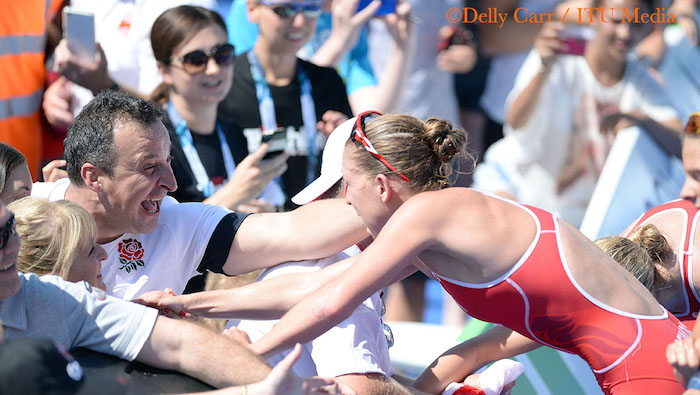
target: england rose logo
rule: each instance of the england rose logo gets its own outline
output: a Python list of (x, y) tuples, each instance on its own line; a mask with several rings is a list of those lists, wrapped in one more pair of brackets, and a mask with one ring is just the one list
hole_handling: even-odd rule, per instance
[(119, 243), (118, 248), (119, 256), (119, 260), (121, 264), (120, 270), (125, 270), (129, 273), (138, 269), (138, 267), (143, 267), (144, 263), (142, 259), (144, 254), (143, 248), (140, 242), (135, 239), (126, 239)]

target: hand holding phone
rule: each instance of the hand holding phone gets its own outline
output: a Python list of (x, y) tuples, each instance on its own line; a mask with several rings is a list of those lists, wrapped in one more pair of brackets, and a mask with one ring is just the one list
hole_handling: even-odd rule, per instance
[(64, 36), (68, 44), (70, 51), (78, 58), (87, 63), (94, 63), (95, 59), (95, 44), (94, 21), (94, 14), (76, 11), (69, 7), (64, 7), (63, 12)]
[(591, 37), (591, 33), (589, 29), (576, 27), (568, 27), (563, 30), (559, 37), (560, 42), (564, 45), (564, 48), (557, 53), (571, 55), (582, 56), (584, 55), (587, 43)]
[[(396, 0), (381, 0), (382, 4), (378, 10), (375, 14), (377, 16), (385, 15), (395, 13), (396, 7)], [(358, 8), (358, 12), (362, 10), (368, 6), (373, 0), (360, 0)]]
[(439, 34), (440, 38), (437, 47), (438, 51), (444, 51), (452, 45), (469, 45), (473, 37), (471, 32), (458, 27), (453, 25), (444, 26), (444, 27), (440, 29)]
[(286, 128), (280, 127), (280, 128), (263, 131), (262, 139), (262, 143), (268, 143), (270, 147), (267, 152), (263, 158), (263, 160), (272, 158), (277, 156), (283, 153), (286, 148), (287, 144), (287, 132)]

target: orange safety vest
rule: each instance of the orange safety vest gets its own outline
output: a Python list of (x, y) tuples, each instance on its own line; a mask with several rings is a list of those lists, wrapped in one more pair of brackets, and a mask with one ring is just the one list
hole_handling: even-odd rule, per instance
[(0, 18), (0, 140), (16, 148), (26, 156), (32, 176), (36, 179), (38, 175), (42, 152), (42, 121), (41, 106), (46, 77), (45, 60), (46, 27), (61, 4), (61, 0), (23, 0), (3, 2)]

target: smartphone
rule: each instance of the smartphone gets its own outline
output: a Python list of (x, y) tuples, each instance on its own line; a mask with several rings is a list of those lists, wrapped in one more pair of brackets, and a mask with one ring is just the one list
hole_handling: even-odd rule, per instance
[(66, 6), (63, 10), (63, 25), (64, 37), (67, 41), (70, 51), (80, 59), (93, 64), (95, 60), (95, 43), (94, 14), (76, 11)]
[(437, 49), (440, 51), (446, 50), (449, 46), (454, 45), (468, 45), (472, 39), (472, 32), (459, 28), (456, 26), (449, 26), (450, 32), (449, 36), (443, 37), (438, 41)]
[(560, 41), (567, 46), (565, 49), (560, 51), (559, 54), (564, 54), (580, 56), (584, 55), (588, 40), (592, 37), (592, 33), (589, 29), (572, 27), (572, 28), (565, 28), (560, 37)]
[(287, 129), (282, 127), (263, 131), (262, 139), (262, 143), (268, 143), (270, 147), (263, 159), (269, 159), (277, 156), (283, 153), (286, 148), (287, 144)]
[[(396, 0), (381, 0), (382, 4), (375, 14), (375, 16), (379, 16), (384, 15), (395, 13), (396, 7)], [(362, 10), (368, 6), (373, 0), (360, 0), (358, 10), (358, 12)]]

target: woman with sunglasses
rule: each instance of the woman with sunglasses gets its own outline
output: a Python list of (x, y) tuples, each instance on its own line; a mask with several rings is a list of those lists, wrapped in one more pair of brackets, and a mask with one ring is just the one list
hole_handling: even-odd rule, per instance
[[(280, 189), (272, 186), (265, 190), (272, 180), (286, 170), (285, 155), (269, 160), (262, 160), (267, 150), (266, 144), (249, 156), (246, 139), (239, 126), (218, 116), (217, 106), (230, 91), (235, 57), (233, 46), (227, 42), (226, 25), (216, 12), (201, 7), (181, 6), (166, 11), (155, 20), (151, 33), (151, 44), (164, 82), (153, 92), (152, 99), (166, 107), (169, 118), (167, 124), (172, 142), (173, 170), (179, 187), (172, 195), (180, 201), (201, 201), (211, 204), (222, 204), (231, 209), (250, 211), (270, 211), (285, 201)], [(265, 201), (255, 200), (262, 194)]]
[(425, 122), (406, 115), (387, 115), (372, 119), (362, 113), (344, 150), (343, 173), (346, 183), (346, 200), (361, 216), (375, 240), (355, 261), (342, 277), (330, 282), (293, 308), (268, 334), (252, 346), (256, 352), (266, 355), (291, 347), (294, 341), (307, 341), (342, 319), (364, 298), (417, 268), (437, 280), (473, 317), (500, 324), (485, 338), (492, 346), (472, 353), (478, 345), (468, 342), (445, 353), (416, 382), (417, 388), (432, 393), (440, 392), (451, 382), (457, 382), (489, 360), (512, 356), (545, 345), (582, 356), (595, 373), (604, 392), (608, 394), (654, 393), (677, 394), (683, 392), (663, 358), (667, 344), (690, 332), (659, 305), (647, 289), (569, 224), (542, 210), (464, 188), (448, 188), (454, 158), (462, 154), (466, 139), (465, 131), (453, 129), (449, 122), (434, 117)]
[[(236, 58), (232, 92), (219, 108), (221, 114), (234, 120), (242, 127), (251, 147), (256, 147), (261, 140), (261, 130), (273, 130), (279, 127), (286, 129), (287, 137), (287, 149), (290, 155), (288, 162), (289, 169), (281, 177), (282, 187), (288, 198), (292, 197), (318, 176), (321, 151), (326, 137), (318, 131), (318, 121), (332, 119), (335, 125), (352, 116), (343, 82), (335, 70), (315, 65), (297, 58), (296, 53), (304, 46), (314, 33), (318, 17), (321, 13), (322, 0), (289, 1), (249, 0), (248, 5), (248, 17), (251, 22), (258, 24), (260, 33), (252, 50)], [(295, 207), (289, 199), (285, 207), (290, 208)]]

